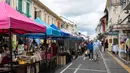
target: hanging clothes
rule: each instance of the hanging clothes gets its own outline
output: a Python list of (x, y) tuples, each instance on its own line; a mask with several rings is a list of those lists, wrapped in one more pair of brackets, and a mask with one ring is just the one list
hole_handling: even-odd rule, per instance
[(129, 56), (130, 54), (130, 39), (128, 37), (125, 44), (126, 44), (126, 52)]
[(130, 39), (128, 38), (127, 37), (126, 44), (130, 50)]

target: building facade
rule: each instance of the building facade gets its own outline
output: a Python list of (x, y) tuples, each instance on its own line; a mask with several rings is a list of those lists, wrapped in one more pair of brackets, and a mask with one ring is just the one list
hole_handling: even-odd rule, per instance
[[(109, 45), (109, 49), (111, 52), (111, 48), (113, 44), (118, 44), (120, 48), (122, 43), (121, 42), (122, 39), (127, 39), (125, 38), (129, 37), (130, 33), (130, 25), (129, 27), (130, 19), (130, 13), (129, 15), (130, 11), (129, 13), (130, 9), (130, 0), (107, 0), (106, 6), (105, 9), (105, 16), (107, 13), (107, 16), (105, 20), (106, 22), (106, 26), (104, 30), (108, 33), (106, 37), (107, 41), (108, 39)], [(104, 22), (101, 23), (104, 24)]]
[(54, 24), (58, 27), (60, 28), (62, 19), (56, 14), (52, 11), (46, 6), (41, 2), (38, 0), (0, 0), (1, 1), (6, 1), (6, 3), (7, 3), (12, 7), (18, 11), (22, 14), (26, 15), (27, 17), (33, 19), (34, 20), (38, 17), (43, 21), (50, 25), (53, 24)]
[(62, 16), (60, 16), (62, 19), (61, 25), (61, 29), (65, 29), (72, 34), (78, 34), (78, 31), (77, 24), (76, 24), (73, 22)]
[[(73, 34), (77, 33), (78, 32), (77, 25), (71, 21), (70, 23), (70, 21), (68, 22), (65, 21), (60, 17), (52, 11), (46, 6), (41, 2), (38, 0), (0, 0), (0, 2), (3, 1), (4, 1), (10, 5), (12, 7), (18, 11), (22, 14), (33, 20), (37, 19), (35, 18), (39, 18), (44, 22), (45, 22), (49, 25), (53, 24), (57, 26), (57, 27), (61, 29), (62, 28), (66, 29), (68, 31)], [(16, 37), (15, 38), (16, 40)]]
[(46, 6), (38, 0), (32, 0), (32, 16), (33, 14), (32, 19), (36, 19), (38, 17), (43, 21), (50, 25), (53, 24), (55, 24), (59, 29), (61, 26), (62, 19), (56, 14), (52, 11)]

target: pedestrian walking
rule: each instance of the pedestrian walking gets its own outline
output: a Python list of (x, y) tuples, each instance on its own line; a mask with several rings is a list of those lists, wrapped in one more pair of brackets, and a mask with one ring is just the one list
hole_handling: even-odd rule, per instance
[(93, 43), (91, 42), (90, 41), (88, 45), (89, 53), (89, 60), (93, 60)]
[(99, 50), (102, 51), (102, 44), (100, 40), (97, 40), (97, 45)]
[(98, 52), (100, 44), (100, 42), (96, 40), (96, 42), (95, 40), (93, 44), (94, 52), (94, 60), (96, 60), (99, 56)]
[(105, 51), (104, 50), (104, 41), (102, 39), (101, 44), (101, 52)]
[(104, 45), (104, 51), (105, 53), (108, 48), (108, 41), (107, 39)]

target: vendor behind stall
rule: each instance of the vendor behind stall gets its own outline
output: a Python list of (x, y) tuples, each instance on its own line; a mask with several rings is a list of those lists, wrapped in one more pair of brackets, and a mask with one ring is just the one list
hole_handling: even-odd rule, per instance
[(9, 48), (5, 48), (7, 49), (3, 48), (3, 51), (1, 53), (1, 62), (0, 66), (2, 67), (6, 64), (9, 64), (10, 60), (10, 53)]
[(57, 52), (57, 47), (56, 43), (52, 43), (53, 52), (53, 56), (56, 56)]

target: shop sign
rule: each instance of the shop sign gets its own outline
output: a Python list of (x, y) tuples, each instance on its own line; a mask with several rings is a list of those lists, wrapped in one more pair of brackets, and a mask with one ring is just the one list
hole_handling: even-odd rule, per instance
[(118, 35), (120, 33), (117, 31), (113, 31), (108, 33), (110, 35)]
[(113, 26), (113, 30), (130, 30), (130, 25), (128, 24), (121, 24), (119, 25), (115, 25)]

